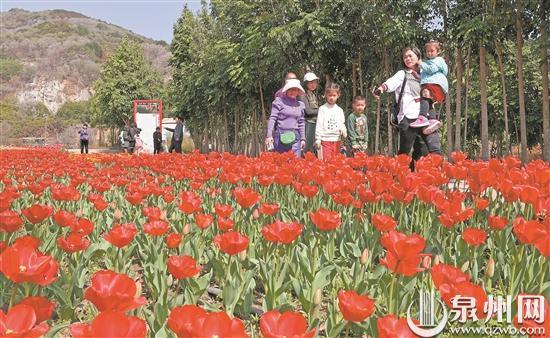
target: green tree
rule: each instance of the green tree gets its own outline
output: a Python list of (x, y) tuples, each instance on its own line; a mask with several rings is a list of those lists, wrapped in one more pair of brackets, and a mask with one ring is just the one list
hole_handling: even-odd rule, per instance
[(91, 106), (93, 101), (89, 100), (87, 101), (70, 101), (65, 103), (58, 109), (57, 113), (57, 117), (64, 120), (75, 122), (88, 122), (91, 120), (93, 109)]
[(94, 88), (96, 93), (94, 99), (96, 105), (93, 115), (93, 123), (113, 127), (123, 125), (131, 120), (133, 112), (133, 100), (138, 99), (152, 99), (160, 97), (161, 93), (162, 81), (160, 75), (154, 70), (146, 59), (143, 50), (138, 44), (124, 38), (118, 46), (114, 53), (108, 58), (102, 67), (100, 77), (95, 83)]

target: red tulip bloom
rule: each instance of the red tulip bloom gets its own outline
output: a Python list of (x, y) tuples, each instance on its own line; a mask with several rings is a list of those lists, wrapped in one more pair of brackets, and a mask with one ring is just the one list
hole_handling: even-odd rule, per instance
[(255, 191), (254, 189), (238, 187), (233, 190), (233, 194), (238, 204), (243, 208), (249, 208), (259, 202), (261, 198), (260, 194)]
[(80, 235), (84, 236), (88, 235), (92, 233), (94, 228), (94, 224), (89, 220), (85, 218), (80, 218), (77, 223), (71, 224), (71, 231), (74, 233), (80, 234)]
[(149, 221), (160, 220), (161, 220), (161, 216), (162, 212), (161, 212), (160, 208), (156, 207), (143, 207), (142, 212), (148, 219)]
[(239, 233), (235, 231), (230, 231), (220, 235), (216, 235), (213, 239), (214, 243), (221, 251), (230, 255), (234, 255), (247, 249), (249, 242), (248, 237)]
[(180, 194), (180, 198), (182, 202), (179, 206), (180, 210), (187, 214), (191, 214), (200, 211), (202, 202), (201, 198), (195, 193), (191, 191), (185, 191), (181, 193)]
[(451, 284), (455, 283), (466, 282), (470, 280), (470, 276), (458, 268), (450, 265), (440, 263), (432, 267), (430, 271), (431, 277), (434, 284), (438, 289), (446, 284)]
[(51, 194), (53, 199), (57, 201), (76, 201), (80, 200), (80, 192), (75, 188), (71, 186), (68, 186), (56, 185), (51, 187)]
[(288, 223), (278, 220), (262, 228), (262, 234), (266, 240), (277, 243), (288, 244), (292, 243), (301, 234), (304, 226), (296, 222)]
[(152, 236), (157, 236), (165, 234), (169, 229), (169, 225), (167, 222), (160, 220), (156, 220), (151, 222), (143, 224), (143, 231), (147, 234), (154, 235)]
[(169, 273), (173, 275), (177, 279), (182, 279), (189, 278), (195, 276), (201, 272), (201, 266), (197, 264), (195, 260), (190, 256), (170, 256), (167, 261), (167, 265)]
[(19, 305), (23, 304), (29, 306), (33, 308), (36, 316), (36, 323), (40, 323), (47, 320), (51, 319), (55, 306), (53, 302), (46, 298), (38, 296), (33, 296), (25, 298), (19, 302)]
[(12, 247), (16, 248), (23, 247), (33, 248), (31, 249), (37, 250), (40, 245), (41, 241), (37, 238), (31, 235), (25, 235), (27, 236), (18, 237), (14, 242), (12, 246)]
[(394, 230), (397, 225), (397, 221), (390, 216), (377, 213), (373, 215), (371, 219), (374, 226), (377, 230), (382, 232), (385, 231)]
[(17, 242), (11, 246), (4, 250), (0, 255), (0, 270), (7, 278), (16, 283), (28, 282), (44, 286), (52, 283), (57, 277), (59, 267), (57, 261), (52, 257), (43, 254), (33, 247), (28, 245), (23, 241)]
[(478, 210), (485, 210), (489, 205), (490, 201), (486, 199), (480, 198), (476, 199), (475, 200), (475, 205)]
[(491, 229), (496, 230), (501, 230), (505, 228), (505, 227), (508, 223), (508, 219), (504, 217), (499, 216), (489, 215), (488, 218), (488, 223)]
[(444, 284), (438, 289), (440, 293), (441, 297), (449, 307), (449, 308), (453, 308), (453, 298), (457, 296), (464, 297), (470, 297), (475, 298), (476, 310), (476, 316), (479, 318), (484, 318), (484, 305), (487, 299), (487, 296), (484, 290), (481, 286), (474, 284), (468, 281), (460, 282), (448, 284)]
[(485, 243), (487, 236), (486, 232), (484, 230), (472, 228), (465, 228), (462, 234), (462, 239), (468, 244), (472, 246), (477, 246), (482, 244)]
[(205, 229), (211, 225), (213, 221), (213, 215), (198, 213), (194, 215), (195, 222), (199, 228), (204, 229)]
[(318, 193), (319, 189), (319, 187), (315, 185), (304, 184), (301, 189), (299, 193), (308, 198), (312, 198), (313, 197)]
[[(391, 314), (383, 317), (379, 317), (377, 320), (378, 337), (381, 338), (417, 338), (419, 337), (410, 330), (407, 323), (407, 319), (405, 318), (398, 319), (395, 315)], [(418, 326), (418, 321), (414, 319), (413, 320)]]
[(182, 236), (180, 234), (176, 233), (171, 233), (166, 237), (166, 241), (167, 247), (171, 249), (176, 248), (178, 247), (182, 240)]
[(421, 253), (425, 246), (425, 240), (420, 236), (416, 234), (409, 236), (399, 232), (392, 230), (382, 235), (380, 241), (383, 247), (387, 249), (387, 256), (379, 261), (391, 271), (406, 276), (412, 276), (423, 269), (417, 268), (423, 258)]
[(276, 310), (272, 310), (263, 314), (260, 319), (260, 329), (264, 338), (281, 338), (285, 337), (294, 338), (312, 338), (315, 334), (315, 328), (308, 332), (307, 331), (308, 324), (305, 318), (300, 313), (288, 311), (282, 313)]
[(96, 317), (90, 324), (76, 323), (71, 325), (70, 331), (73, 338), (110, 338), (114, 337), (121, 338), (141, 338), (141, 337), (145, 338), (147, 334), (147, 327), (145, 321), (135, 316), (128, 316), (120, 312), (107, 311), (99, 313)]
[(168, 318), (167, 324), (170, 329), (180, 338), (189, 337), (193, 337), (192, 328), (194, 323), (196, 323), (198, 318), (206, 317), (207, 312), (203, 309), (195, 305), (184, 305), (172, 309)]
[(263, 203), (262, 203), (259, 209), (260, 213), (261, 213), (265, 215), (273, 215), (278, 212), (278, 211), (280, 208), (279, 204), (273, 203), (275, 204)]
[(22, 214), (33, 224), (38, 224), (45, 220), (53, 214), (53, 209), (50, 205), (35, 204), (30, 207), (26, 208), (22, 210)]
[(340, 215), (336, 212), (331, 211), (323, 208), (321, 208), (316, 211), (310, 213), (310, 217), (312, 221), (317, 227), (320, 230), (324, 231), (328, 231), (333, 230), (339, 227), (341, 223)]
[(123, 312), (135, 309), (143, 305), (147, 302), (145, 297), (136, 297), (136, 285), (133, 279), (124, 274), (119, 274), (109, 270), (103, 270), (93, 274), (91, 286), (84, 292), (84, 298), (92, 302), (100, 312), (107, 311), (119, 311)]
[(130, 223), (124, 224), (114, 224), (114, 225), (110, 232), (104, 235), (105, 239), (116, 247), (121, 248), (127, 245), (132, 241), (136, 234), (137, 230), (134, 224)]
[(23, 222), (20, 217), (17, 213), (11, 210), (7, 210), (0, 212), (0, 232), (14, 232), (18, 230), (23, 224)]
[(85, 238), (81, 235), (76, 233), (69, 233), (66, 238), (60, 237), (58, 239), (58, 246), (63, 250), (68, 253), (72, 253), (84, 250), (89, 246), (90, 242), (89, 240)]
[(68, 227), (78, 222), (77, 217), (72, 213), (68, 211), (63, 210), (59, 210), (54, 214), (53, 218), (56, 224), (62, 227)]
[(249, 337), (245, 330), (244, 324), (240, 319), (236, 318), (231, 319), (225, 312), (214, 312), (212, 313), (208, 313), (204, 316), (196, 316), (196, 321), (192, 325), (192, 335), (189, 337), (209, 337), (230, 338), (247, 338)]
[(373, 314), (375, 310), (375, 302), (367, 295), (359, 295), (354, 291), (350, 291), (340, 290), (338, 293), (338, 304), (339, 308), (342, 313), (345, 320), (355, 322), (360, 322), (364, 320)]
[(215, 204), (214, 208), (216, 213), (218, 216), (219, 217), (223, 217), (225, 218), (230, 217), (233, 210), (233, 209), (230, 205), (226, 204)]
[(131, 192), (133, 193), (128, 192), (125, 197), (128, 202), (133, 205), (139, 205), (142, 201), (144, 197), (141, 193), (137, 192)]
[(232, 219), (228, 218), (219, 217), (217, 221), (218, 227), (219, 229), (223, 231), (227, 231), (232, 229), (234, 225), (234, 221)]
[(6, 314), (0, 309), (0, 337), (40, 337), (44, 335), (48, 332), (49, 328), (48, 324), (44, 323), (39, 324), (34, 308), (24, 304), (19, 304), (12, 307)]

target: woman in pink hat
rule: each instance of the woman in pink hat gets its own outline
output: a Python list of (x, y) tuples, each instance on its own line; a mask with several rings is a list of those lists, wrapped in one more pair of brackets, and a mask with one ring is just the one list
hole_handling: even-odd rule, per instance
[(284, 95), (275, 99), (272, 103), (272, 108), (270, 117), (268, 122), (267, 135), (265, 141), (266, 146), (268, 150), (273, 150), (282, 153), (292, 150), (297, 157), (301, 157), (301, 152), (305, 145), (305, 129), (304, 112), (305, 106), (303, 102), (297, 100), (297, 97), (305, 92), (298, 79), (288, 79), (282, 90)]

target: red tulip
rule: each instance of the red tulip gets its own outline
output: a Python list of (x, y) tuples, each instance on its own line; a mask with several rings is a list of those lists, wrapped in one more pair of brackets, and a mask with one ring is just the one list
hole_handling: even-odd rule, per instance
[(504, 217), (499, 216), (489, 215), (487, 219), (488, 219), (488, 223), (490, 228), (494, 230), (501, 230), (505, 228), (505, 227), (508, 223), (508, 219)]
[(214, 208), (216, 213), (218, 216), (219, 217), (223, 217), (225, 218), (230, 217), (233, 210), (233, 209), (230, 205), (226, 204), (215, 204)]
[[(378, 338), (417, 338), (419, 337), (410, 330), (407, 323), (407, 319), (405, 318), (398, 319), (395, 315), (391, 314), (383, 317), (379, 317), (377, 320)], [(413, 320), (418, 326), (418, 321), (414, 319)]]
[(280, 208), (280, 206), (278, 204), (274, 203), (275, 204), (262, 203), (259, 209), (260, 212), (265, 215), (274, 215)]
[(88, 235), (92, 233), (94, 228), (94, 224), (89, 220), (85, 218), (80, 218), (77, 223), (75, 223), (71, 224), (71, 231), (75, 233), (77, 233), (83, 236), (84, 236)]
[(200, 197), (195, 193), (191, 191), (185, 191), (181, 193), (180, 194), (180, 198), (182, 202), (179, 206), (180, 210), (187, 214), (191, 214), (196, 212), (200, 210), (201, 208), (202, 201)]
[(170, 256), (167, 261), (167, 265), (169, 273), (173, 275), (177, 279), (182, 279), (189, 278), (195, 276), (201, 272), (201, 266), (197, 264), (195, 260), (190, 256)]
[(208, 227), (212, 224), (213, 220), (213, 215), (198, 213), (194, 215), (195, 222), (199, 228), (204, 229)]
[(161, 216), (162, 212), (161, 212), (160, 208), (156, 207), (143, 207), (142, 212), (148, 219), (148, 221), (161, 220)]
[(341, 223), (340, 215), (336, 212), (331, 211), (323, 208), (321, 208), (316, 211), (310, 213), (310, 217), (312, 221), (317, 227), (320, 230), (324, 231), (328, 231), (333, 230), (339, 227)]
[(73, 187), (69, 186), (55, 185), (51, 187), (51, 194), (53, 199), (57, 201), (76, 201), (80, 200), (80, 192)]
[[(58, 270), (59, 266), (56, 260), (50, 256), (45, 255), (40, 252), (34, 247), (22, 241), (18, 242), (16, 241), (12, 246), (7, 248), (0, 255), (0, 270), (7, 278), (16, 283), (28, 282), (40, 285), (50, 285), (57, 277)], [(31, 239), (33, 237), (26, 237)]]
[(486, 199), (480, 198), (476, 199), (475, 200), (475, 205), (478, 210), (485, 210), (489, 205), (490, 201)]
[(453, 266), (440, 263), (440, 264), (435, 265), (431, 268), (430, 272), (432, 280), (435, 286), (439, 289), (442, 285), (447, 284), (466, 282), (470, 280), (470, 276), (458, 268)]
[(384, 265), (391, 271), (406, 276), (412, 276), (423, 269), (417, 268), (422, 259), (421, 253), (425, 246), (425, 240), (420, 236), (416, 234), (409, 236), (399, 232), (392, 230), (382, 235), (380, 241), (383, 247), (387, 249), (387, 256), (379, 261)]
[(142, 201), (144, 196), (141, 193), (137, 192), (128, 192), (125, 197), (128, 202), (133, 205), (139, 205)]
[(132, 241), (136, 234), (137, 230), (134, 224), (130, 223), (124, 224), (114, 224), (114, 225), (110, 232), (104, 235), (105, 239), (116, 247), (121, 248), (127, 245)]
[(397, 221), (395, 220), (390, 216), (377, 213), (375, 213), (371, 218), (373, 224), (375, 228), (379, 231), (387, 231), (395, 229), (397, 225)]
[(13, 247), (28, 247), (37, 250), (40, 245), (41, 241), (37, 238), (32, 236), (33, 235), (25, 235), (27, 236), (18, 237), (14, 242), (12, 246)]
[(367, 295), (360, 295), (353, 291), (349, 290), (349, 291), (340, 290), (338, 293), (338, 304), (339, 308), (342, 313), (345, 320), (355, 322), (360, 322), (364, 320), (373, 314), (375, 310), (375, 302)]
[(178, 247), (182, 240), (182, 236), (180, 234), (176, 233), (171, 233), (166, 237), (166, 241), (167, 247), (171, 249), (176, 248)]
[(70, 331), (73, 338), (114, 338), (112, 337), (123, 338), (127, 337), (135, 338), (146, 337), (147, 333), (147, 327), (145, 321), (135, 316), (128, 316), (120, 312), (106, 311), (98, 314), (94, 320), (89, 324), (76, 323), (71, 325)]
[(20, 217), (17, 213), (11, 210), (7, 210), (0, 212), (0, 232), (14, 232), (18, 230), (23, 224), (23, 222)]
[(263, 314), (260, 319), (260, 329), (264, 338), (281, 338), (285, 337), (292, 338), (312, 338), (315, 334), (315, 328), (308, 332), (307, 331), (308, 324), (305, 318), (300, 313), (288, 311), (282, 313), (276, 310), (272, 310)]
[(19, 305), (23, 304), (29, 306), (33, 308), (36, 316), (36, 323), (40, 323), (47, 320), (51, 319), (55, 307), (54, 303), (46, 298), (38, 296), (34, 296), (30, 297), (27, 297), (20, 301)]
[(480, 286), (467, 281), (464, 282), (460, 282), (448, 284), (444, 284), (438, 288), (440, 293), (441, 297), (450, 308), (456, 308), (453, 305), (453, 298), (457, 296), (464, 297), (470, 297), (475, 298), (476, 310), (477, 310), (476, 315), (479, 319), (484, 317), (484, 305), (487, 299), (487, 296), (483, 288)]
[(72, 213), (68, 211), (63, 210), (59, 210), (54, 214), (53, 218), (56, 224), (57, 224), (62, 227), (67, 227), (77, 223), (78, 221), (75, 215)]
[(143, 231), (147, 234), (149, 234), (155, 236), (159, 236), (165, 234), (169, 229), (169, 225), (167, 222), (160, 220), (151, 221), (151, 222), (143, 224)]
[(33, 307), (23, 304), (19, 304), (12, 307), (6, 314), (0, 309), (0, 337), (40, 337), (44, 335), (48, 332), (49, 328), (48, 324), (44, 323), (38, 324), (36, 313)]
[(53, 214), (53, 209), (50, 205), (35, 204), (30, 207), (26, 208), (22, 210), (23, 215), (33, 224), (37, 224), (42, 222)]
[(484, 230), (472, 228), (465, 228), (462, 234), (462, 239), (468, 244), (472, 246), (477, 246), (482, 244), (485, 243), (487, 236), (486, 232)]
[(168, 318), (167, 324), (170, 329), (177, 334), (177, 336), (181, 338), (186, 337), (193, 337), (192, 327), (193, 323), (197, 323), (197, 318), (206, 316), (207, 312), (203, 309), (195, 305), (184, 305), (172, 309)]
[(247, 249), (249, 242), (248, 237), (239, 233), (235, 231), (230, 231), (220, 235), (216, 235), (213, 239), (214, 243), (221, 251), (230, 255), (234, 255), (238, 253)]
[(84, 238), (82, 235), (75, 233), (71, 233), (67, 235), (67, 239), (62, 237), (58, 238), (58, 246), (63, 250), (68, 253), (72, 253), (84, 250), (89, 246), (90, 242), (89, 240)]
[(244, 325), (240, 319), (236, 318), (231, 319), (225, 312), (214, 312), (212, 313), (208, 313), (204, 316), (200, 316), (196, 317), (196, 321), (192, 325), (192, 335), (189, 337), (208, 337), (231, 338), (248, 338)]
[(233, 190), (233, 194), (237, 202), (241, 207), (245, 208), (249, 208), (260, 201), (261, 197), (254, 189), (238, 187)]
[(288, 223), (278, 220), (262, 228), (262, 234), (266, 240), (277, 243), (288, 244), (292, 243), (301, 234), (304, 226), (296, 222)]
[(218, 228), (223, 231), (227, 231), (232, 229), (234, 225), (234, 221), (232, 219), (228, 218), (219, 217), (217, 221), (218, 224)]
[(109, 270), (103, 270), (95, 273), (92, 279), (91, 286), (84, 292), (84, 298), (92, 302), (100, 312), (107, 311), (127, 311), (132, 310), (147, 303), (145, 297), (136, 297), (136, 286), (134, 280), (124, 274), (119, 274)]

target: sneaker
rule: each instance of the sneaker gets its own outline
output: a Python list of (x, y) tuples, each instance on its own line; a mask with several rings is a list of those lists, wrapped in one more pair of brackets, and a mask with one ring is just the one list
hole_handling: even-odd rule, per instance
[(428, 120), (425, 116), (420, 115), (416, 120), (409, 125), (409, 127), (414, 128), (419, 128), (429, 126), (430, 122)]
[(429, 125), (423, 129), (423, 134), (428, 135), (434, 132), (441, 127), (441, 122), (438, 120), (434, 119), (430, 119), (429, 121)]

